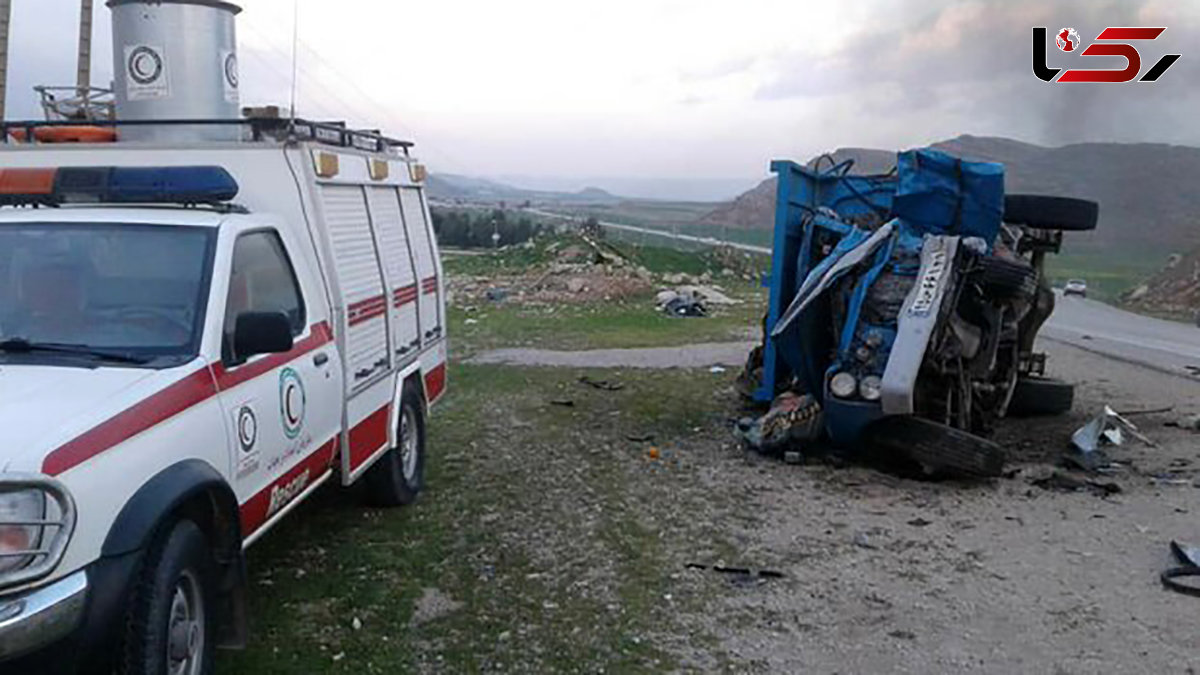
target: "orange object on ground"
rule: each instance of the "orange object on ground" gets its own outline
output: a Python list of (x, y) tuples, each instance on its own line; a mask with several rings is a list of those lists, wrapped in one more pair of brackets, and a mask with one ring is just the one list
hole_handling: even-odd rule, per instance
[[(102, 143), (115, 142), (117, 138), (117, 131), (113, 128), (84, 125), (74, 125), (70, 126), (46, 127), (34, 127), (33, 132), (34, 141), (42, 143)], [(25, 129), (10, 129), (9, 133), (16, 140), (22, 142), (28, 142), (28, 135)]]
[(52, 194), (57, 168), (11, 168), (9, 169), (0, 169), (0, 194)]

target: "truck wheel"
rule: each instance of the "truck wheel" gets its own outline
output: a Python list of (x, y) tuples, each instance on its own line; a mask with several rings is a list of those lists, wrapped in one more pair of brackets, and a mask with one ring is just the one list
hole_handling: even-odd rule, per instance
[(1017, 380), (1007, 411), (1007, 415), (1013, 417), (1046, 416), (1064, 414), (1072, 409), (1075, 388), (1070, 384), (1053, 378), (1023, 378)]
[(976, 477), (995, 477), (1001, 474), (1005, 459), (1004, 449), (994, 442), (955, 428), (914, 416), (896, 416), (885, 418), (871, 426), (869, 439), (875, 444), (918, 463), (931, 473), (948, 473)]
[(1098, 218), (1098, 203), (1088, 200), (1053, 196), (1022, 194), (1010, 194), (1005, 196), (1003, 221), (1010, 223), (1017, 224), (1037, 229), (1072, 231), (1089, 231), (1096, 229)]
[(402, 397), (397, 434), (398, 446), (389, 450), (368, 471), (365, 477), (368, 500), (372, 505), (390, 507), (412, 504), (423, 487), (423, 476), (425, 457), (425, 421), (422, 402), (414, 387), (406, 387)]
[(1031, 266), (995, 257), (987, 257), (979, 260), (978, 279), (980, 286), (990, 295), (1003, 299), (1031, 296), (1037, 289), (1037, 273)]
[(196, 524), (189, 520), (179, 520), (148, 551), (141, 577), (134, 590), (126, 626), (122, 673), (126, 675), (207, 675), (212, 672), (216, 634), (216, 612), (215, 597), (216, 567), (207, 538)]

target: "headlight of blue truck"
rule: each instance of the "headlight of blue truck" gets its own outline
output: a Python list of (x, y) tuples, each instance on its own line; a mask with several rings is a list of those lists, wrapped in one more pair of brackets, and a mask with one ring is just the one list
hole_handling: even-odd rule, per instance
[(14, 586), (36, 580), (49, 574), (60, 561), (74, 529), (76, 514), (73, 500), (65, 486), (55, 480), (42, 476), (22, 474), (0, 474), (0, 587)]

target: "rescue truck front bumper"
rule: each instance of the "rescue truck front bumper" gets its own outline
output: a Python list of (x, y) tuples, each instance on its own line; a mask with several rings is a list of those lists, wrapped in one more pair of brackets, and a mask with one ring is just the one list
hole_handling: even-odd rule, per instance
[(36, 651), (65, 638), (78, 627), (85, 613), (88, 590), (87, 572), (81, 570), (48, 585), (17, 596), (0, 598), (0, 662)]
[(0, 595), (0, 673), (26, 673), (42, 675), (93, 673), (112, 673), (114, 664), (115, 650), (122, 636), (129, 594), (142, 558), (142, 551), (136, 551), (128, 554), (100, 558), (84, 568), (36, 589), (11, 595)]

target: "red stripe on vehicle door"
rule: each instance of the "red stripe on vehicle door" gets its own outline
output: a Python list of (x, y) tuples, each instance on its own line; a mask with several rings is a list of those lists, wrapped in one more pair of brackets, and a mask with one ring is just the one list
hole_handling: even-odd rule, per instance
[(432, 276), (422, 280), (422, 289), (425, 294), (430, 294), (436, 292), (437, 288), (437, 276)]
[[(333, 462), (336, 449), (336, 436), (304, 458), (295, 466), (262, 490), (252, 496), (240, 506), (240, 520), (243, 537), (247, 537), (263, 526), (267, 521), (328, 471)], [(288, 486), (301, 479), (307, 470), (308, 474), (295, 488), (294, 493), (288, 494)], [(274, 509), (272, 509), (272, 494), (278, 491), (285, 491), (279, 493)]]
[(327, 344), (332, 342), (332, 332), (327, 322), (320, 322), (311, 327), (309, 336), (294, 344), (292, 350), (282, 353), (265, 355), (252, 361), (230, 369), (219, 363), (213, 367), (218, 388), (224, 391), (269, 372)]

